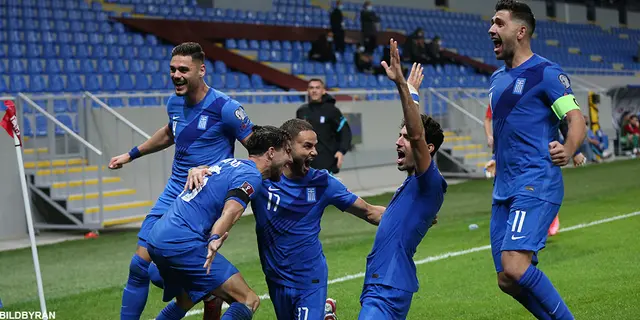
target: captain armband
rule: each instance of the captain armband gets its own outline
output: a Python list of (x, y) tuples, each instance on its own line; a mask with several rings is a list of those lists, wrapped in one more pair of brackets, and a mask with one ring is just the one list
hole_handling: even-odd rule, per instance
[(580, 110), (580, 107), (576, 100), (574, 95), (570, 94), (561, 97), (556, 100), (552, 105), (552, 109), (558, 118), (558, 119), (562, 119), (569, 111), (574, 110)]

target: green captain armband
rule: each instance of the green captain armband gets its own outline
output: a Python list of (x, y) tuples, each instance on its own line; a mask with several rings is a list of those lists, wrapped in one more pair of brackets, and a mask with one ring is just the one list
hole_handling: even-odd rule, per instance
[(558, 119), (562, 119), (566, 113), (572, 110), (580, 110), (580, 107), (576, 100), (574, 95), (570, 94), (559, 98), (553, 103), (552, 108)]

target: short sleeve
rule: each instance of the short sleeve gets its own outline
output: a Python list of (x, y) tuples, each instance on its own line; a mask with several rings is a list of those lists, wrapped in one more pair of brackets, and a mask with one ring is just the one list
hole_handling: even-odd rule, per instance
[(327, 194), (329, 198), (329, 203), (337, 208), (342, 211), (344, 211), (353, 205), (358, 198), (358, 196), (349, 191), (345, 185), (336, 178), (330, 175), (328, 177), (328, 183)]
[(437, 167), (434, 160), (432, 159), (431, 163), (428, 169), (420, 175), (416, 177), (419, 186), (422, 193), (427, 192), (433, 192), (437, 190), (442, 190), (443, 186), (443, 182), (444, 178)]
[(544, 93), (552, 105), (551, 106), (554, 112), (559, 119), (563, 118), (565, 114), (572, 110), (580, 108), (573, 94), (569, 77), (560, 67), (554, 65), (546, 68), (543, 77), (543, 87)]
[[(230, 177), (230, 181), (228, 189), (231, 195), (226, 200), (232, 199), (235, 200), (241, 204), (246, 208), (248, 202), (254, 199), (262, 185), (262, 178), (258, 171), (253, 168), (246, 167), (248, 168), (236, 168)], [(240, 194), (235, 193), (234, 191), (240, 192)], [(243, 193), (247, 196), (245, 197), (242, 193)], [(243, 164), (242, 166), (247, 166)]]
[(236, 139), (241, 141), (247, 137), (252, 131), (253, 124), (242, 106), (236, 101), (231, 99), (226, 102), (221, 111), (222, 117), (222, 121), (226, 127), (227, 127), (233, 132)]

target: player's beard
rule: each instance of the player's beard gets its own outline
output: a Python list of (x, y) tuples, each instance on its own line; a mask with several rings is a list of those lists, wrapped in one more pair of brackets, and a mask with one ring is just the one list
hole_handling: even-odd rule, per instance
[(272, 164), (270, 170), (270, 175), (269, 180), (276, 182), (281, 180), (281, 175), (283, 174), (283, 170), (284, 166), (278, 166), (274, 164)]
[(311, 157), (293, 157), (292, 162), (289, 166), (290, 166), (291, 171), (297, 176), (302, 176), (306, 175), (309, 170), (310, 166), (310, 164), (313, 160), (315, 158)]
[(507, 61), (513, 60), (514, 55), (515, 51), (516, 41), (515, 39), (501, 39), (502, 41), (500, 50), (496, 57), (497, 60), (509, 60)]

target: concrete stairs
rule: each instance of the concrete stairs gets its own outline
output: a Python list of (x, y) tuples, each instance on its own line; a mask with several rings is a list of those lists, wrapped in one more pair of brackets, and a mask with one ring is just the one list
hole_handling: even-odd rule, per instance
[(476, 143), (471, 135), (460, 135), (455, 130), (444, 131), (445, 139), (441, 149), (450, 150), (450, 155), (464, 165), (467, 172), (480, 172), (483, 170), (484, 166), (492, 157), (491, 152), (485, 144)]
[[(85, 224), (102, 228), (134, 222), (142, 221), (153, 205), (152, 201), (148, 199), (140, 199), (137, 190), (126, 187), (122, 178), (116, 175), (107, 168), (89, 164), (87, 160), (76, 155), (71, 155), (67, 158), (50, 155), (48, 148), (28, 148), (23, 150), (25, 162), (25, 172), (29, 181), (47, 197), (46, 201), (55, 203)], [(99, 211), (102, 203), (104, 221), (100, 224)], [(103, 177), (99, 179), (99, 171)], [(103, 189), (100, 197), (100, 189)], [(83, 229), (80, 225), (77, 229)]]

